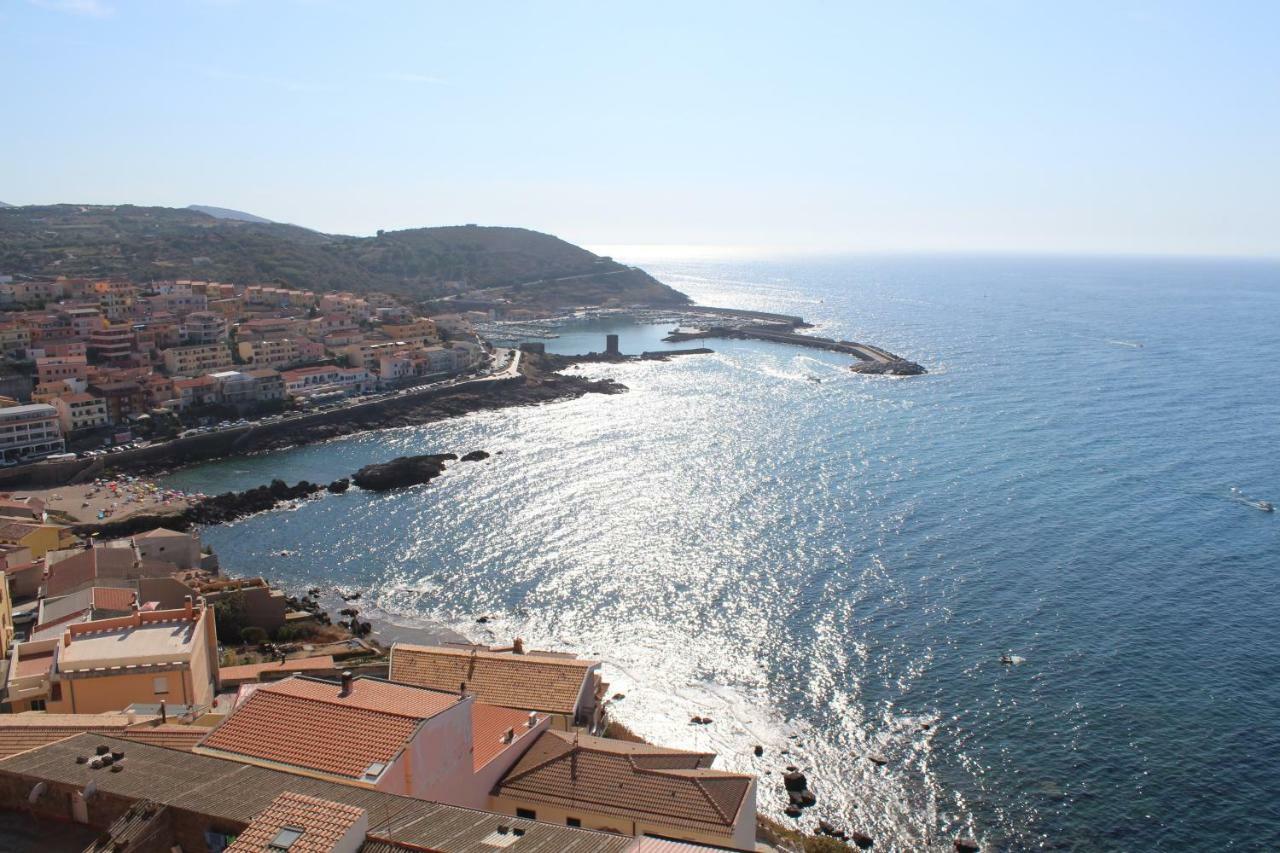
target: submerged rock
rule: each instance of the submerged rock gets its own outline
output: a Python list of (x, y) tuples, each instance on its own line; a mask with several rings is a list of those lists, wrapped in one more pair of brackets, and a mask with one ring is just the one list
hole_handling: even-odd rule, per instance
[(481, 461), (490, 457), (489, 453), (483, 450), (476, 450), (467, 453), (461, 457), (461, 461)]
[(979, 853), (980, 849), (979, 843), (975, 839), (964, 837), (954, 839), (954, 849), (959, 853)]

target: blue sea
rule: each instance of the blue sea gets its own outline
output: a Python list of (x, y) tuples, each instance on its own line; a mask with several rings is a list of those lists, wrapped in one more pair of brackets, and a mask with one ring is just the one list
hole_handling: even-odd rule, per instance
[[(1261, 512), (1253, 501), (1280, 502), (1280, 263), (1218, 260), (941, 256), (788, 258), (680, 257), (615, 251), (703, 303), (804, 315), (820, 335), (872, 342), (928, 367), (928, 376), (900, 380), (851, 374), (848, 357), (758, 342), (712, 340), (713, 354), (653, 363), (584, 366), (578, 372), (622, 381), (630, 392), (488, 413), (178, 471), (167, 482), (208, 493), (281, 479), (331, 481), (367, 463), (409, 453), (502, 451), (483, 463), (458, 463), (432, 485), (381, 495), (353, 491), (204, 531), (231, 573), (271, 575), (297, 591), (318, 584), (365, 590), (371, 612), (409, 624), (443, 625), (472, 638), (572, 650), (606, 660), (615, 717), (658, 742), (719, 751), (720, 765), (760, 773), (760, 809), (780, 815), (784, 765), (804, 767), (819, 801), (801, 823), (811, 828), (819, 816), (875, 836), (877, 850), (949, 849), (953, 837), (972, 834), (992, 850), (1280, 850), (1280, 515)], [(668, 327), (586, 323), (563, 329), (547, 348), (569, 353), (602, 349), (605, 333), (619, 332), (624, 352), (657, 349)]]

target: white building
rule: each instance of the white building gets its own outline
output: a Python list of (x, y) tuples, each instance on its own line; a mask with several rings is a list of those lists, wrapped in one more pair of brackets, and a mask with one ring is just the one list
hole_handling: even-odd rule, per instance
[(62, 452), (66, 447), (61, 432), (57, 410), (53, 405), (41, 404), (29, 404), (0, 409), (0, 459), (7, 463), (42, 457), (52, 453)]

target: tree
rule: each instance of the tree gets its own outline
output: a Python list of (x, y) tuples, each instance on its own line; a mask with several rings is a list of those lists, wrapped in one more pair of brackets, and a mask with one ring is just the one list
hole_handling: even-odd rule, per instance
[(215, 620), (215, 626), (218, 637), (225, 643), (235, 643), (241, 636), (241, 629), (248, 627), (247, 616), (247, 610), (243, 593), (237, 591), (223, 597), (213, 604)]

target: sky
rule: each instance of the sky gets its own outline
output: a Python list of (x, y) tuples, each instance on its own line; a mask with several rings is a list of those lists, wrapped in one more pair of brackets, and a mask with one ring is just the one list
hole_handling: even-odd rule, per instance
[(654, 244), (740, 246), (806, 251), (978, 251), (1280, 255), (1280, 2), (1210, 2), (789, 2), (379, 2), (364, 0), (5, 0), (0, 3), (0, 201), (18, 205), (69, 202), (224, 206), (337, 234), (469, 222), (530, 227), (585, 245)]

